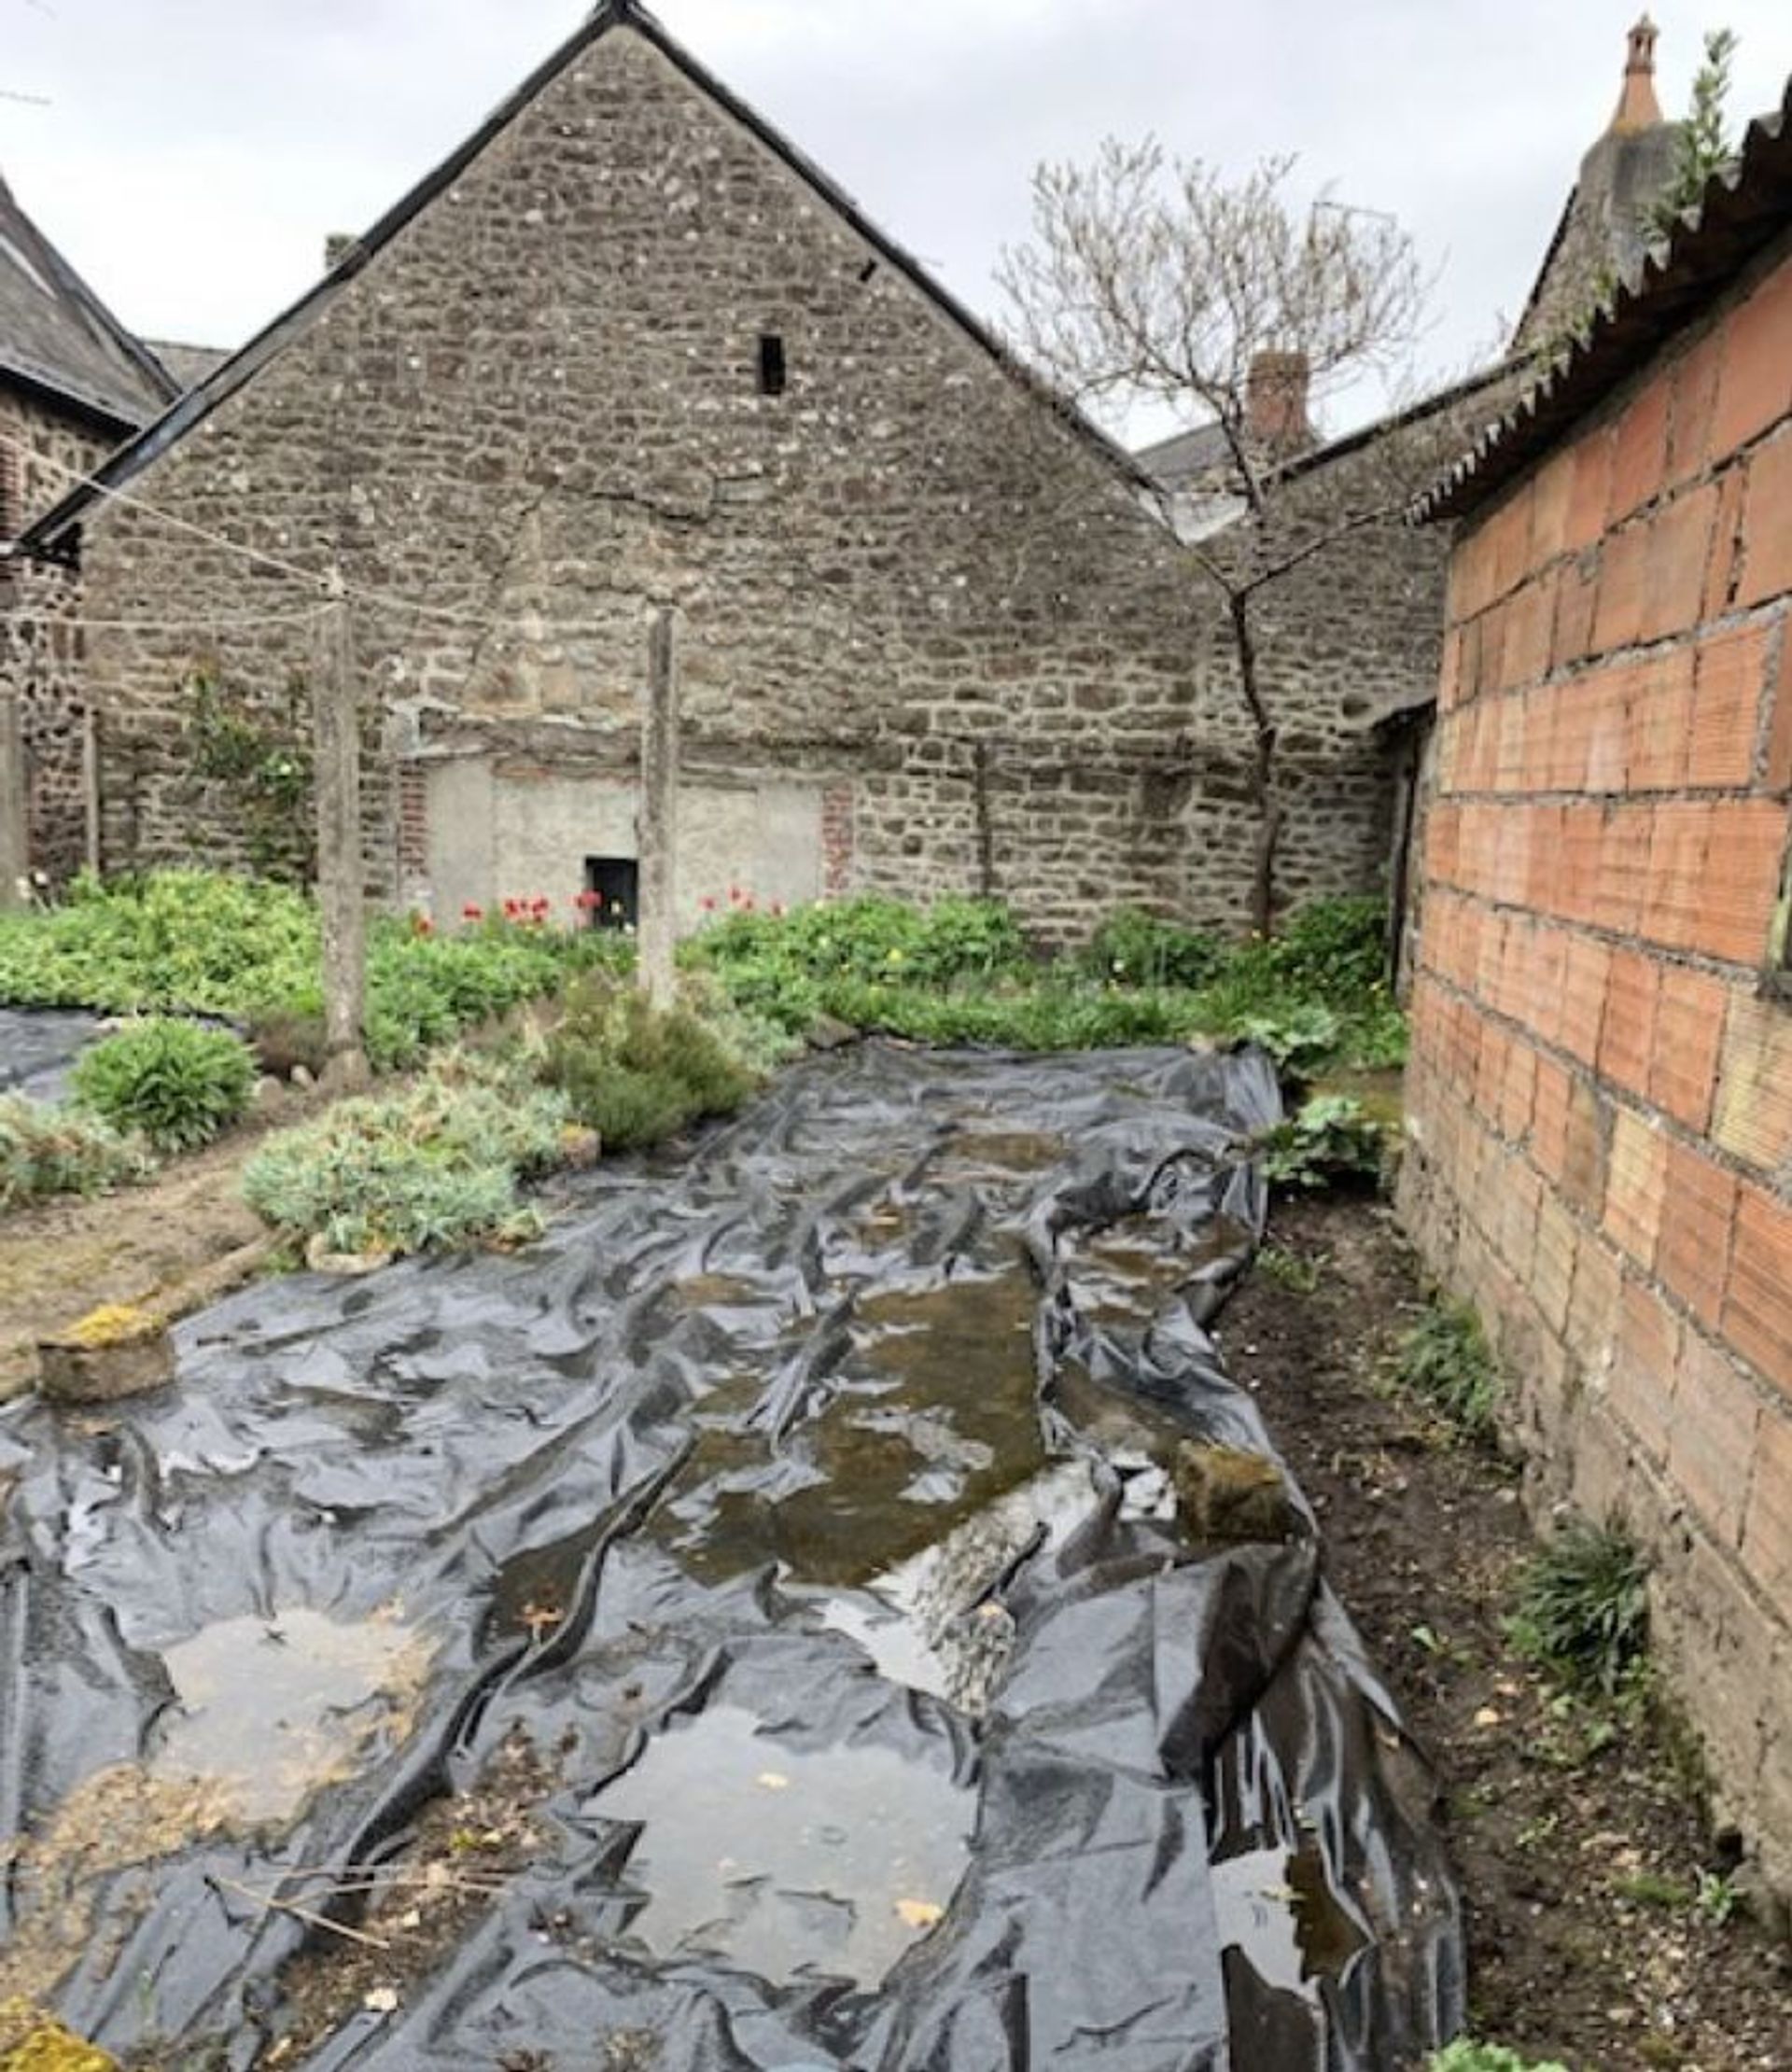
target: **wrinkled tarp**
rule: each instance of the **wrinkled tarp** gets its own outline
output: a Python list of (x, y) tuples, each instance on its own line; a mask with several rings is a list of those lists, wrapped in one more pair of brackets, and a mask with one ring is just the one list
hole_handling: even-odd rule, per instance
[(18, 1093), (47, 1103), (61, 1099), (66, 1091), (68, 1067), (104, 1028), (104, 1017), (78, 1011), (0, 1009), (0, 1095)]
[[(302, 1278), (256, 1286), (182, 1329), (178, 1382), (104, 1422), (27, 1405), (0, 1420), (0, 1485), (15, 1482), (0, 1541), (0, 1836), (49, 1836), (108, 1766), (164, 1762), (195, 1703), (181, 1649), (261, 1627), (245, 1677), (319, 1614), (346, 1637), (397, 1622), (427, 1666), (287, 1825), (141, 1843), (154, 1875), (131, 1867), (130, 1805), (99, 1796), (110, 1841), (67, 1840), (62, 1869), (14, 1870), (0, 1926), (30, 1949), (52, 1903), (74, 1902), (80, 1958), (49, 1995), (63, 2019), (114, 2049), (224, 2039), (228, 2064), (252, 2065), (282, 2023), (279, 1973), (309, 1931), (240, 1896), (286, 1890), (318, 1907), (330, 1886), (282, 1876), (397, 1860), (420, 1807), (481, 1777), (521, 1729), (549, 1766), (539, 1848), (431, 1977), (385, 2008), (352, 2007), (315, 2067), (606, 2064), (605, 2037), (649, 2033), (665, 2067), (1391, 2067), (1456, 2032), (1463, 2005), (1458, 1910), (1423, 1769), (1320, 1573), (1314, 1520), (1295, 1493), (1290, 1537), (1227, 1545), (1172, 1514), (1176, 1436), (1267, 1453), (1271, 1443), (1205, 1330), (1261, 1231), (1265, 1190), (1240, 1147), (1278, 1112), (1265, 1061), (1154, 1051), (1031, 1060), (870, 1046), (802, 1066), (689, 1155), (620, 1163), (577, 1181), (545, 1240), (514, 1256), (406, 1264), (357, 1283)], [(866, 1976), (860, 1940), (889, 1929), (890, 1895), (852, 1854), (859, 1814), (936, 1920), (882, 1977)], [(663, 1888), (693, 1840), (725, 1887), (726, 1921), (693, 1928)], [(758, 1827), (707, 1810), (742, 1741), (763, 1756)], [(805, 1777), (855, 1762), (907, 1787), (814, 1811)], [(772, 1856), (835, 1845), (853, 1874), (807, 1885)], [(969, 1840), (956, 1890), (938, 1878), (955, 1824)], [(250, 1779), (278, 1768), (273, 1742), (236, 1753)], [(1017, 1342), (1027, 1428), (1003, 1391)]]

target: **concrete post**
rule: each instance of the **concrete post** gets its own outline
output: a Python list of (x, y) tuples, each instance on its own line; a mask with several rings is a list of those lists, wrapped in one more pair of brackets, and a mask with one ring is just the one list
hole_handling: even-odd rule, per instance
[(90, 875), (99, 875), (103, 862), (102, 816), (103, 812), (100, 746), (100, 725), (98, 714), (90, 707), (84, 710), (82, 720), (82, 786), (84, 833), (84, 864)]
[(28, 896), (27, 881), (30, 865), (28, 836), (28, 785), (21, 714), (18, 695), (14, 691), (0, 689), (0, 910), (24, 903)]
[(347, 607), (338, 585), (318, 619), (315, 694), (315, 775), (317, 818), (317, 878), (321, 912), (327, 1060), (323, 1084), (335, 1090), (349, 1090), (364, 1084), (369, 1075), (363, 1045), (365, 983), (365, 866), (362, 853), (358, 707)]
[(647, 707), (643, 730), (639, 835), (639, 890), (638, 983), (655, 1007), (671, 1005), (676, 987), (677, 909), (676, 904), (677, 800), (679, 771), (679, 698), (676, 651), (677, 613), (669, 607), (655, 610), (650, 632)]

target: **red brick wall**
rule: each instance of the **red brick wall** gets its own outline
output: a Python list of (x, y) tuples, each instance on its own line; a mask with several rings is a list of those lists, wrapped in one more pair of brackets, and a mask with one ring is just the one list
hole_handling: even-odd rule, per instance
[(1785, 987), (1785, 881), (1792, 795), (1792, 258), (1783, 249), (1463, 528), (1452, 565), (1439, 715), (1438, 787), (1426, 828), (1404, 1211), (1431, 1263), (1477, 1301), (1517, 1382), (1514, 1421), (1536, 1505), (1621, 1517), (1653, 1554), (1659, 1650), (1710, 1749), (1721, 1807), (1757, 1841), (1774, 1882), (1792, 1887), (1792, 987)]

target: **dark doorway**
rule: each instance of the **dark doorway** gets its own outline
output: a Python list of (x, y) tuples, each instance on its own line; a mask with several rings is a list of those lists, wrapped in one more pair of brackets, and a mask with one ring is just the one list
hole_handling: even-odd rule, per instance
[(634, 859), (606, 858), (586, 858), (584, 867), (586, 887), (590, 899), (591, 926), (620, 931), (635, 929), (638, 921), (638, 861)]

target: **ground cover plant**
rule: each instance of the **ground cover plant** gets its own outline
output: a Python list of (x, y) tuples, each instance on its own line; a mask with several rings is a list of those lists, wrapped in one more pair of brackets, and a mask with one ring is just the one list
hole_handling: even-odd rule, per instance
[(56, 1194), (95, 1195), (146, 1177), (153, 1163), (142, 1140), (119, 1132), (100, 1119), (37, 1102), (21, 1095), (0, 1096), (0, 1213), (29, 1201)]
[(1406, 1390), (1429, 1404), (1463, 1438), (1490, 1448), (1496, 1442), (1501, 1384), (1499, 1371), (1476, 1312), (1466, 1304), (1434, 1298), (1396, 1346), (1393, 1362), (1393, 1378)]
[(1519, 1651), (1556, 1673), (1566, 1685), (1616, 1696), (1643, 1667), (1647, 1643), (1647, 1564), (1622, 1530), (1577, 1521), (1565, 1526), (1541, 1547), (1526, 1566), (1508, 1631)]
[(1370, 1186), (1380, 1183), (1388, 1155), (1387, 1130), (1355, 1097), (1336, 1092), (1313, 1095), (1260, 1140), (1264, 1173), (1274, 1185), (1309, 1190), (1352, 1183)]
[(602, 974), (589, 974), (570, 987), (541, 1061), (541, 1077), (561, 1093), (576, 1121), (596, 1131), (607, 1149), (624, 1150), (656, 1142), (702, 1117), (730, 1113), (741, 1106), (755, 1086), (755, 1076), (701, 1015), (689, 1005), (658, 1011), (635, 987)]
[(256, 1058), (245, 1043), (231, 1030), (179, 1017), (149, 1016), (132, 1023), (82, 1052), (69, 1076), (75, 1104), (118, 1130), (141, 1134), (160, 1154), (174, 1155), (197, 1149), (215, 1140), (246, 1112), (256, 1079)]
[(1405, 1024), (1385, 983), (1385, 910), (1373, 899), (1326, 900), (1295, 912), (1277, 937), (1235, 944), (1132, 910), (1109, 917), (1082, 954), (1045, 961), (1031, 955), (1011, 914), (998, 902), (954, 897), (920, 908), (883, 897), (866, 896), (778, 914), (737, 903), (686, 945), (686, 962), (711, 974), (737, 1004), (800, 1034), (823, 1017), (925, 1043), (982, 1044), (1040, 1051), (1183, 1041), (1197, 1035), (1259, 1042), (1291, 1079), (1304, 1079), (1329, 1064), (1397, 1065), (1405, 1056)]
[[(106, 883), (77, 879), (62, 905), (0, 917), (0, 1001), (20, 1006), (91, 1008), (112, 1013), (184, 1012), (233, 1021), (257, 1041), (263, 1029), (287, 1063), (321, 1057), (321, 944), (317, 909), (312, 895), (287, 885), (185, 868)], [(403, 1069), (460, 1029), (554, 990), (572, 971), (623, 959), (627, 949), (621, 937), (588, 928), (583, 911), (569, 910), (561, 928), (541, 901), (511, 902), (509, 913), (471, 917), (457, 933), (446, 934), (413, 917), (377, 917), (369, 931), (367, 1048), (375, 1070)]]

